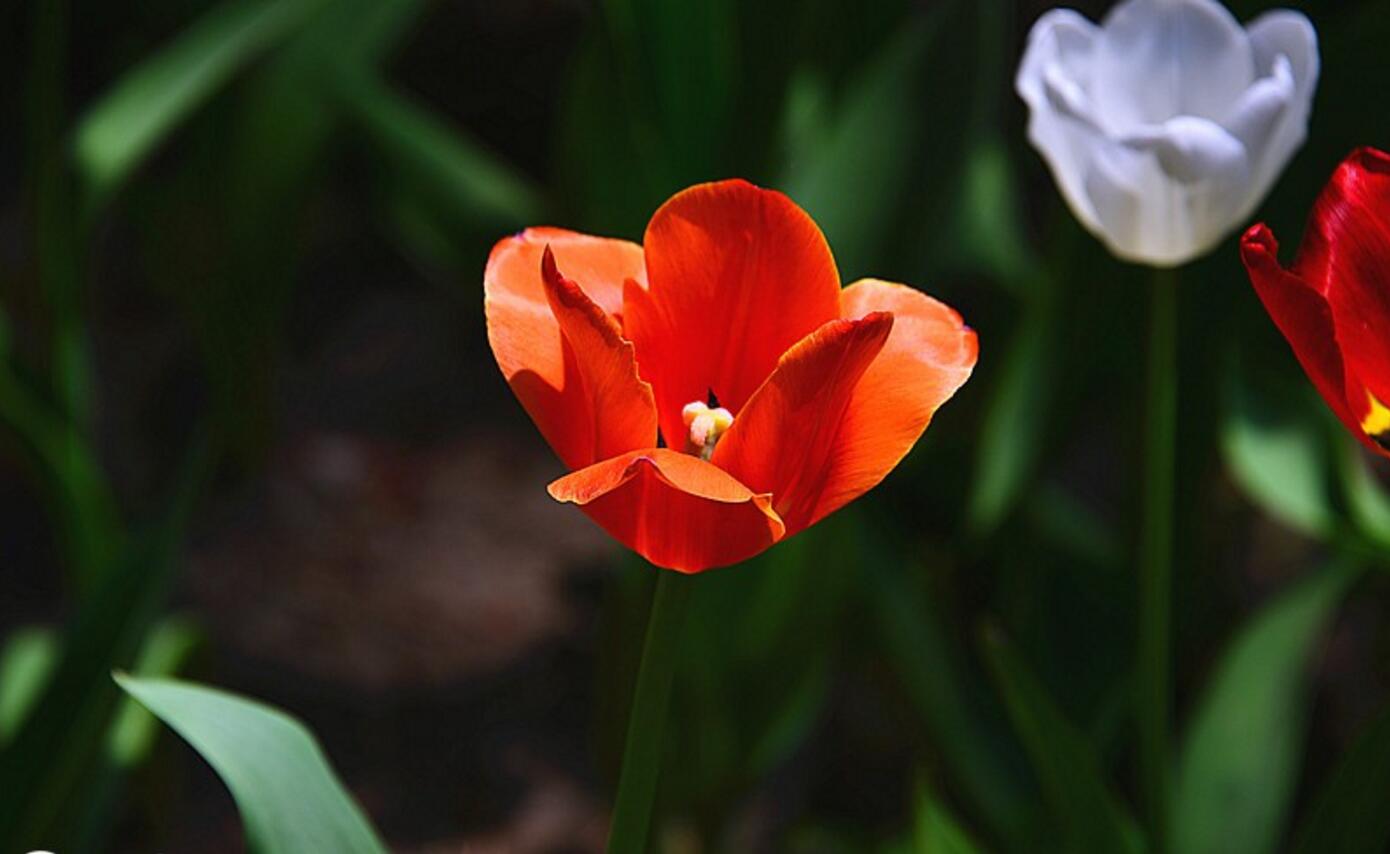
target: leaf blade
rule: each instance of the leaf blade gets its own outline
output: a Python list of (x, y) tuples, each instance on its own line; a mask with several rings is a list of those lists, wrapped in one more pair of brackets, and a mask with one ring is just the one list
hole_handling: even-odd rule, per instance
[(227, 2), (208, 13), (162, 50), (126, 74), (85, 115), (76, 131), (74, 152), (91, 203), (98, 203), (108, 196), (170, 130), (227, 82), (241, 67), (289, 32), (325, 0), (265, 0), (255, 3)]
[(1083, 734), (1067, 720), (1000, 631), (987, 627), (982, 636), (982, 645), (989, 668), (1025, 748), (1047, 801), (1058, 819), (1070, 852), (1114, 852), (1118, 854), (1133, 854), (1143, 848), (1138, 829), (1123, 810), (1103, 778), (1099, 758)]
[(1173, 835), (1175, 850), (1195, 853), (1229, 851), (1231, 839), (1241, 839), (1243, 852), (1276, 851), (1297, 779), (1306, 704), (1304, 670), (1313, 644), (1358, 570), (1354, 564), (1339, 564), (1317, 574), (1269, 604), (1245, 626), (1224, 655), (1190, 725), (1179, 764), (1174, 802)]
[(384, 854), (385, 849), (360, 808), (339, 783), (313, 735), (299, 721), (272, 707), (225, 692), (171, 679), (152, 678), (144, 679), (117, 673), (113, 677), (120, 687), (189, 743), (212, 766), (234, 796), (244, 822), (249, 848), (262, 854), (290, 854), (301, 851), (331, 851)]

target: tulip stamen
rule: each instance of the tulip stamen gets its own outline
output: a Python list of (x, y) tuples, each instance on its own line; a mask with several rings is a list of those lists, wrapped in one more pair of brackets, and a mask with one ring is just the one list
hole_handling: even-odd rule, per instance
[(1368, 437), (1382, 447), (1390, 451), (1390, 409), (1367, 390), (1367, 396), (1370, 406), (1368, 413), (1361, 420), (1361, 427)]
[(687, 442), (687, 451), (698, 455), (704, 460), (709, 460), (721, 436), (732, 426), (734, 417), (728, 409), (721, 407), (712, 408), (704, 402), (694, 401), (683, 407), (682, 418), (689, 431)]

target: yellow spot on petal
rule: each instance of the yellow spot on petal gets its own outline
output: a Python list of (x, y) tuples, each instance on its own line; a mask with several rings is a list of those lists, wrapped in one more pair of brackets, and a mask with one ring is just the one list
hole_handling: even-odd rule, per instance
[(1370, 406), (1370, 411), (1361, 419), (1361, 427), (1368, 436), (1382, 446), (1386, 446), (1390, 441), (1390, 409), (1367, 390), (1367, 396)]

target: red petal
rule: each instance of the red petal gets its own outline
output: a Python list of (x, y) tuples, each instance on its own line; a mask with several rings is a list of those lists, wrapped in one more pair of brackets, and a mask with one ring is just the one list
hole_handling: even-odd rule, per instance
[(680, 409), (690, 401), (704, 401), (711, 391), (725, 407), (737, 413), (774, 368), (780, 356), (797, 341), (839, 315), (839, 278), (830, 249), (813, 220), (786, 196), (736, 180), (694, 186), (673, 196), (654, 214), (643, 241), (651, 290), (644, 294), (630, 287), (625, 302), (624, 329), (635, 345), (644, 376), (654, 386), (662, 428), (668, 442), (675, 443), (684, 432)]
[(612, 536), (654, 564), (687, 573), (733, 564), (754, 556), (782, 538), (786, 528), (771, 507), (769, 496), (756, 494), (722, 470), (698, 458), (666, 449), (648, 449), (605, 460), (555, 481), (548, 489), (556, 500), (576, 503)]
[(795, 533), (822, 517), (841, 486), (835, 482), (842, 432), (855, 388), (887, 341), (895, 320), (891, 314), (876, 313), (859, 320), (835, 320), (826, 324), (788, 350), (764, 385), (755, 393), (715, 450), (712, 461), (754, 490), (772, 493), (774, 510), (785, 520), (789, 533)]
[(1289, 343), (1301, 365), (1331, 409), (1353, 434), (1365, 442), (1365, 435), (1348, 405), (1345, 368), (1329, 303), (1314, 286), (1278, 265), (1278, 242), (1266, 225), (1260, 224), (1249, 229), (1241, 240), (1241, 254), (1252, 283), (1271, 318)]
[(955, 310), (911, 287), (867, 278), (847, 287), (841, 296), (845, 318), (863, 317), (873, 312), (891, 312), (896, 320), (885, 347), (856, 387), (841, 432), (829, 488), (823, 499), (821, 514), (829, 513), (874, 487), (906, 456), (928, 426), (934, 414), (970, 377), (978, 355), (977, 337)]
[[(596, 461), (593, 406), (572, 347), (566, 343), (541, 277), (541, 261), (544, 248), (549, 245), (566, 274), (573, 277), (584, 294), (610, 315), (621, 308), (624, 280), (645, 280), (642, 248), (630, 242), (588, 236), (552, 228), (533, 228), (498, 242), (489, 257), (484, 280), (488, 337), (498, 364), (515, 394), (559, 457), (572, 469)], [(652, 433), (629, 435), (624, 427), (606, 434), (603, 447), (627, 450), (652, 444)]]
[(553, 252), (547, 247), (542, 260), (542, 273), (550, 306), (573, 355), (573, 370), (566, 379), (576, 378), (584, 391), (581, 408), (568, 412), (567, 439), (576, 448), (576, 458), (582, 458), (586, 464), (652, 445), (656, 437), (656, 414), (651, 387), (639, 379), (632, 344), (624, 339), (615, 321), (575, 284), (559, 272)]
[[(1367, 387), (1379, 400), (1390, 402), (1390, 186), (1390, 155), (1366, 147), (1353, 153), (1340, 166), (1316, 203), (1295, 272), (1326, 297), (1349, 374)], [(1348, 389), (1345, 396), (1354, 416), (1361, 417), (1369, 408), (1369, 403)]]

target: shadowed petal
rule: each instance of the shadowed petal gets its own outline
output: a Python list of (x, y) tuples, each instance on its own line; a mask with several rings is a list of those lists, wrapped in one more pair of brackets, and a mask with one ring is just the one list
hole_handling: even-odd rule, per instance
[[(544, 437), (568, 467), (577, 468), (594, 461), (595, 438), (592, 432), (591, 407), (573, 350), (566, 343), (550, 303), (540, 270), (544, 248), (549, 244), (560, 266), (588, 298), (610, 315), (621, 309), (624, 280), (646, 280), (641, 246), (625, 241), (600, 238), (552, 228), (533, 228), (498, 242), (489, 256), (484, 278), (485, 302), (489, 342), (502, 373)], [(652, 442), (650, 437), (628, 447), (639, 447)], [(575, 431), (576, 423), (591, 425)]]
[(1327, 404), (1353, 435), (1365, 441), (1365, 435), (1349, 407), (1346, 386), (1347, 378), (1330, 307), (1327, 301), (1310, 283), (1282, 268), (1277, 260), (1278, 244), (1272, 232), (1262, 223), (1247, 231), (1241, 242), (1242, 258), (1255, 289), (1271, 318), (1289, 343), (1297, 359)]
[(736, 563), (759, 553), (784, 536), (784, 523), (771, 508), (769, 495), (755, 493), (723, 470), (696, 457), (655, 447), (600, 462), (552, 482), (548, 492), (557, 500), (577, 504), (608, 533), (655, 565), (688, 573)]
[(580, 407), (565, 414), (569, 422), (563, 427), (571, 433), (565, 440), (574, 446), (576, 459), (584, 459), (576, 467), (654, 444), (656, 436), (656, 411), (650, 386), (639, 379), (632, 344), (624, 339), (615, 321), (573, 282), (562, 275), (551, 250), (546, 248), (542, 261), (542, 274), (549, 303), (574, 359), (567, 383), (577, 378), (583, 389)]
[(804, 529), (826, 513), (827, 494), (841, 494), (842, 486), (835, 482), (837, 457), (855, 388), (888, 339), (894, 323), (892, 314), (876, 313), (857, 320), (832, 320), (787, 351), (765, 384), (753, 395), (715, 450), (712, 461), (754, 490), (772, 493), (774, 510), (785, 520), (789, 534)]
[[(1298, 276), (1322, 293), (1330, 306), (1342, 355), (1350, 373), (1381, 401), (1390, 403), (1390, 286), (1390, 167), (1390, 155), (1371, 149), (1359, 149), (1340, 165), (1315, 205), (1295, 269)], [(1348, 389), (1347, 400), (1355, 416), (1362, 417), (1369, 405)]]

